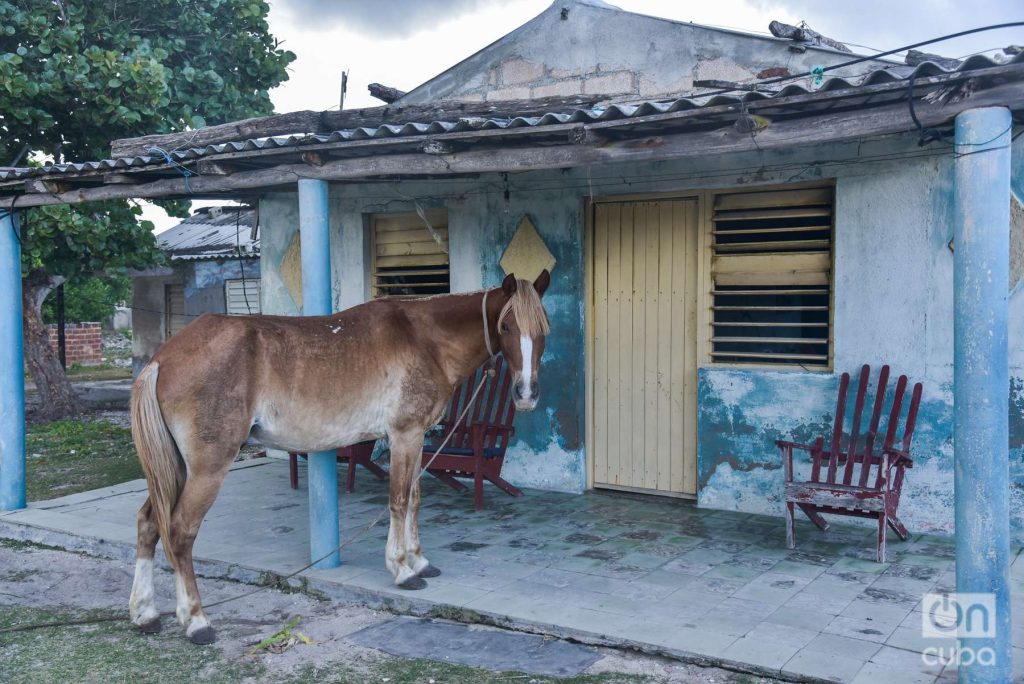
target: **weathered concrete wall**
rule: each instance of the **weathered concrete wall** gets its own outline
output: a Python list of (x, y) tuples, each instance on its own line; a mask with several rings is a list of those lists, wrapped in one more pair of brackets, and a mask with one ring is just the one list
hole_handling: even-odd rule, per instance
[(183, 274), (176, 272), (170, 272), (164, 275), (133, 278), (133, 298), (132, 303), (133, 311), (132, 358), (133, 375), (137, 375), (149, 361), (166, 337), (165, 324), (165, 285), (176, 283), (183, 284)]
[[(880, 159), (896, 153), (920, 154), (912, 135), (902, 139), (831, 145), (803, 150), (510, 175), (481, 177), (478, 181), (403, 182), (400, 195), (390, 183), (332, 187), (332, 239), (336, 308), (363, 301), (368, 273), (366, 214), (382, 211), (410, 211), (414, 205), (400, 196), (419, 198), (425, 206), (448, 206), (451, 233), (452, 280), (456, 290), (496, 285), (502, 274), (498, 262), (522, 217), (528, 215), (557, 262), (545, 304), (551, 313), (552, 334), (542, 362), (540, 408), (516, 418), (517, 434), (505, 468), (510, 480), (520, 485), (580, 492), (586, 485), (584, 324), (588, 309), (584, 295), (585, 280), (583, 207), (586, 198), (657, 192), (675, 193), (706, 188), (721, 189), (835, 178), (836, 190), (834, 373), (703, 367), (699, 381), (698, 453), (699, 505), (781, 515), (782, 465), (773, 441), (777, 438), (805, 439), (828, 432), (840, 372), (887, 363), (926, 387), (914, 443), (915, 467), (909, 474), (901, 511), (911, 530), (952, 531), (952, 255), (949, 249), (953, 158), (944, 149), (929, 157)], [(293, 194), (265, 198), (262, 209), (265, 312), (296, 313), (277, 270), (297, 224)], [(1013, 529), (1018, 540), (1024, 540), (1024, 348), (1011, 348), (1013, 386), (1010, 397)], [(1011, 341), (1024, 335), (1024, 294), (1011, 296)], [(1019, 142), (1015, 145), (1015, 189), (1021, 188)]]
[[(826, 66), (848, 60), (851, 55), (830, 49), (809, 48), (801, 54), (790, 51), (791, 41), (746, 34), (635, 14), (583, 0), (556, 3), (533, 20), (407, 94), (400, 103), (423, 103), (446, 98), (466, 101), (509, 100), (580, 94), (595, 94), (645, 98), (692, 93), (694, 80), (714, 79), (739, 81), (757, 79), (767, 68), (788, 69), (790, 73), (803, 73), (818, 65)], [(832, 73), (837, 76), (861, 75), (869, 62)]]
[(204, 313), (225, 313), (226, 307), (224, 280), (241, 279), (244, 270), (245, 279), (261, 279), (260, 259), (226, 260), (175, 262), (171, 269), (160, 269), (161, 275), (140, 276), (133, 278), (133, 308), (132, 325), (133, 373), (137, 375), (167, 338), (165, 314), (165, 286), (171, 284), (183, 284), (185, 300), (185, 315), (194, 317)]

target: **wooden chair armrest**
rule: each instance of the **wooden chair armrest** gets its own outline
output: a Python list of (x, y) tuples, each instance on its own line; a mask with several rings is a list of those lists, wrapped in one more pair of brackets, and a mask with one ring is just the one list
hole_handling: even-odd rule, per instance
[(905, 467), (909, 468), (913, 467), (913, 460), (909, 452), (894, 448), (884, 449), (884, 453), (891, 456), (890, 467), (894, 465), (901, 464)]
[(780, 448), (785, 448), (798, 449), (810, 452), (818, 451), (821, 447), (820, 446), (804, 444), (783, 440), (776, 440), (775, 443)]

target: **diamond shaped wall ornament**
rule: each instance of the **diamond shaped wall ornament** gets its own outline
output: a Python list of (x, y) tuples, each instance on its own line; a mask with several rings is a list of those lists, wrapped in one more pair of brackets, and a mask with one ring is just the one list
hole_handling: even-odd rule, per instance
[(533, 281), (538, 277), (543, 270), (552, 271), (556, 263), (556, 259), (551, 253), (529, 218), (524, 216), (499, 262), (506, 275), (514, 273), (517, 278)]
[(302, 284), (301, 247), (300, 232), (296, 231), (292, 237), (280, 263), (279, 272), (281, 278), (298, 309), (301, 313), (303, 303)]

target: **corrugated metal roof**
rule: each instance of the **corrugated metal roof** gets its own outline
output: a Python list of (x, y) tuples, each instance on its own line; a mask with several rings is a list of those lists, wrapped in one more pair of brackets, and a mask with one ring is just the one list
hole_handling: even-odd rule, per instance
[[(873, 71), (858, 79), (830, 78), (813, 90), (792, 83), (773, 93), (746, 92), (741, 95), (723, 94), (703, 97), (699, 96), (625, 104), (612, 104), (606, 107), (576, 110), (570, 113), (549, 113), (542, 116), (520, 116), (512, 118), (467, 117), (454, 121), (413, 122), (335, 131), (329, 134), (301, 134), (242, 140), (174, 151), (169, 154), (174, 162), (183, 163), (220, 154), (294, 147), (311, 144), (335, 143), (373, 139), (398, 138), (499, 129), (536, 128), (557, 124), (576, 123), (582, 124), (643, 117), (654, 114), (661, 114), (832, 91), (960, 72), (966, 72), (1024, 62), (1024, 52), (1004, 62), (998, 62), (984, 55), (976, 55), (968, 58), (955, 69), (946, 69), (932, 62), (925, 62), (914, 67), (897, 65)], [(169, 164), (164, 156), (138, 156), (79, 163), (53, 164), (32, 168), (0, 169), (0, 181), (16, 180), (42, 175), (121, 170)], [(808, 103), (802, 111), (815, 111), (814, 103)]]
[(252, 227), (255, 220), (255, 211), (247, 207), (224, 206), (202, 208), (184, 221), (156, 236), (159, 246), (171, 256), (172, 260), (196, 260), (237, 257), (240, 250), (244, 257), (259, 258), (260, 245), (259, 238), (251, 239)]

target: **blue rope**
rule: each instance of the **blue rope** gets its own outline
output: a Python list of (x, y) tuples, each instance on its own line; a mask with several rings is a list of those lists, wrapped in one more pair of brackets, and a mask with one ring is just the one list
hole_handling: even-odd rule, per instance
[(150, 147), (147, 151), (151, 153), (156, 153), (162, 156), (165, 160), (168, 166), (175, 168), (183, 175), (186, 187), (190, 194), (195, 194), (190, 183), (190, 177), (196, 174), (187, 168), (176, 162), (167, 151), (160, 147)]

